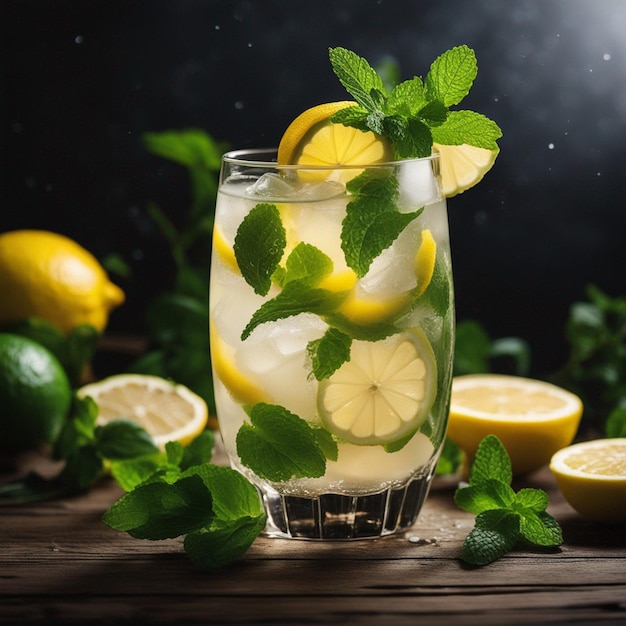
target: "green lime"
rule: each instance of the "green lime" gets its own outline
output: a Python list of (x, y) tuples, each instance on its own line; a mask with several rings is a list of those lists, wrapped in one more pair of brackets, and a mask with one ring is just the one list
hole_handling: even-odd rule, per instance
[(51, 443), (56, 439), (69, 412), (72, 399), (72, 392), (68, 378), (63, 368), (55, 356), (41, 345), (28, 338), (8, 333), (0, 333), (0, 448), (9, 451), (19, 451), (36, 447), (40, 443)]

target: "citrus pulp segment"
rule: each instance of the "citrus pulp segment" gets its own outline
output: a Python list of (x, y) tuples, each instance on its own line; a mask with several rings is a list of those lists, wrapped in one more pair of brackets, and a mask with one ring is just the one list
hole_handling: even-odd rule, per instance
[(98, 406), (98, 424), (102, 425), (117, 419), (129, 419), (137, 422), (152, 436), (156, 445), (162, 447), (169, 441), (177, 441), (185, 445), (203, 431), (208, 422), (208, 409), (204, 400), (186, 387), (156, 376), (133, 374), (119, 374), (84, 386), (77, 391), (80, 397), (91, 397)]
[(626, 438), (609, 438), (578, 443), (567, 447), (555, 453), (550, 462), (550, 469), (554, 475), (560, 490), (567, 501), (580, 515), (592, 521), (610, 523), (626, 522)]
[(448, 434), (464, 451), (471, 460), (479, 444), (488, 434), (494, 434), (502, 441), (510, 457), (514, 473), (518, 475), (528, 473), (548, 463), (553, 453), (570, 444), (576, 434), (583, 410), (582, 402), (576, 395), (547, 382), (522, 377), (490, 374), (474, 374), (453, 378)]
[(464, 144), (458, 145), (445, 145), (433, 143), (433, 151), (440, 153), (440, 164), (442, 183), (442, 189), (444, 197), (452, 197), (476, 185), (492, 167), (500, 150), (492, 150)]
[(318, 389), (318, 408), (323, 425), (333, 434), (345, 441), (359, 445), (374, 445), (391, 443), (415, 431), (426, 419), (436, 394), (436, 364), (432, 348), (424, 334), (418, 331), (409, 331), (380, 341), (372, 342), (353, 340), (349, 359), (327, 379), (320, 381)]

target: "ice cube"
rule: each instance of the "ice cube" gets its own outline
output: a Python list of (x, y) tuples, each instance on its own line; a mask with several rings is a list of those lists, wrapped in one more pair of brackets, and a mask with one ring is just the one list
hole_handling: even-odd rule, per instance
[(399, 199), (398, 206), (400, 211), (407, 212), (413, 211), (422, 206), (436, 201), (440, 198), (440, 194), (432, 168), (431, 160), (416, 160), (404, 162), (400, 168), (398, 173), (399, 189)]

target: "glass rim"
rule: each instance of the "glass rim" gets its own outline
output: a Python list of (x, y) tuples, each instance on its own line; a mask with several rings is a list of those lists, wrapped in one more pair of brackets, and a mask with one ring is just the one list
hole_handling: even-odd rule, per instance
[(264, 154), (268, 155), (272, 154), (277, 155), (278, 149), (270, 147), (268, 148), (253, 148), (233, 150), (227, 152), (222, 155), (222, 162), (241, 166), (261, 168), (300, 169), (328, 171), (331, 170), (346, 169), (350, 170), (359, 169), (365, 169), (387, 167), (394, 167), (414, 162), (420, 162), (437, 161), (440, 155), (437, 151), (428, 156), (366, 164), (326, 165), (284, 164), (279, 164), (275, 161), (267, 160), (256, 160), (250, 157), (254, 155)]

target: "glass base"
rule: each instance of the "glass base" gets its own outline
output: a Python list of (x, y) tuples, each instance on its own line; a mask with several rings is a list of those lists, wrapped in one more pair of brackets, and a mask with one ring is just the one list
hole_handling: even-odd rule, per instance
[(267, 515), (267, 523), (264, 534), (271, 537), (328, 540), (342, 540), (375, 538), (406, 530), (414, 524), (428, 493), (431, 482), (431, 477), (420, 476), (409, 482), (405, 487), (393, 488), (372, 495), (354, 496), (334, 494), (324, 494), (314, 497), (284, 496), (269, 488), (261, 493)]

